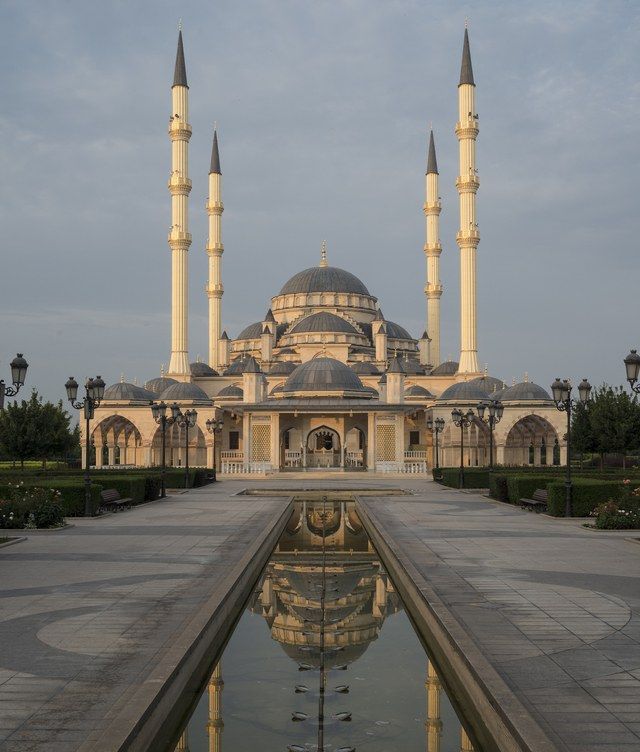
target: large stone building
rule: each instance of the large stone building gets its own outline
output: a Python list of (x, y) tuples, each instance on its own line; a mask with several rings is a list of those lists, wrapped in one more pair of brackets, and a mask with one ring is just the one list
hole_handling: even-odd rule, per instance
[[(208, 362), (190, 362), (188, 343), (188, 257), (192, 239), (188, 226), (189, 180), (189, 92), (181, 31), (178, 40), (169, 128), (173, 166), (168, 185), (171, 197), (172, 222), (168, 240), (172, 256), (171, 351), (168, 373), (141, 386), (122, 382), (109, 387), (91, 425), (97, 465), (158, 465), (161, 461), (161, 436), (148, 404), (155, 400), (197, 411), (197, 425), (190, 431), (189, 464), (214, 466), (213, 437), (207, 433), (205, 422), (215, 417), (223, 421), (216, 460), (224, 473), (267, 472), (290, 469), (357, 469), (386, 472), (425, 473), (434, 463), (433, 440), (426, 417), (443, 418), (446, 426), (440, 437), (440, 464), (458, 465), (462, 437), (465, 465), (482, 465), (488, 462), (489, 430), (477, 418), (463, 431), (452, 424), (452, 409), (475, 409), (479, 401), (500, 398), (505, 412), (494, 433), (495, 460), (505, 464), (550, 464), (565, 461), (562, 419), (545, 389), (527, 381), (510, 386), (480, 371), (478, 361), (476, 299), (476, 254), (480, 238), (476, 214), (476, 195), (479, 185), (475, 154), (478, 120), (468, 34), (465, 29), (460, 80), (458, 85), (459, 119), (454, 129), (459, 142), (459, 229), (456, 238), (460, 254), (460, 361), (441, 361), (439, 260), (442, 250), (439, 233), (439, 177), (433, 132), (429, 139), (425, 185), (426, 327), (418, 338), (384, 316), (380, 302), (357, 275), (330, 265), (323, 242), (318, 265), (295, 273), (266, 304), (263, 320), (249, 324), (232, 340), (223, 329), (222, 238), (223, 205), (218, 135), (214, 133), (209, 175), (209, 234), (206, 246), (210, 269), (206, 290), (209, 301)], [(177, 423), (168, 430), (166, 454), (167, 464), (182, 465), (186, 459), (185, 439)]]

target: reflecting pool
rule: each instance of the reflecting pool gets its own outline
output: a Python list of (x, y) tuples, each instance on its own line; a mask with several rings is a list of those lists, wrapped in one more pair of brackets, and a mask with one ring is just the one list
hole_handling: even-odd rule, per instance
[(292, 516), (196, 706), (179, 739), (168, 740), (166, 750), (201, 752), (254, 752), (258, 750), (391, 752), (395, 751), (460, 752), (474, 749), (404, 609), (391, 581), (370, 542), (351, 501), (331, 498), (297, 502)]

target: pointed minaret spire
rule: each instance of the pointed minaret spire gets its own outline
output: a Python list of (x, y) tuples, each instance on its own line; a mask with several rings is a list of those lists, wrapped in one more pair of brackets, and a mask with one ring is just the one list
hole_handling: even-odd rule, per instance
[(186, 68), (184, 54), (181, 24), (180, 22), (179, 30), (178, 41), (175, 65), (173, 86), (183, 86), (188, 88), (186, 73)]
[(427, 167), (426, 174), (439, 174), (437, 164), (433, 131), (431, 128), (428, 151)]
[(468, 32), (468, 29), (465, 27), (462, 58), (459, 85), (467, 84), (475, 86), (470, 51)]
[(321, 267), (328, 267), (326, 240), (322, 240), (321, 251), (321, 259), (319, 265)]
[(214, 125), (214, 132), (212, 150), (209, 174), (221, 174), (219, 153), (217, 131)]

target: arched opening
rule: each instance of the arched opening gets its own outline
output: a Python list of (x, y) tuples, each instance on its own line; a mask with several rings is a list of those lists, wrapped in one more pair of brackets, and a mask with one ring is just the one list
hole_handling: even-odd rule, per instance
[(313, 429), (308, 433), (305, 446), (306, 450), (306, 467), (311, 468), (336, 468), (341, 466), (341, 442), (340, 437), (337, 431), (324, 425)]
[(345, 469), (352, 470), (365, 470), (367, 463), (367, 450), (366, 431), (362, 428), (358, 426), (353, 426), (346, 432), (345, 439)]
[(559, 461), (560, 450), (557, 433), (549, 421), (539, 415), (527, 415), (516, 422), (509, 430), (504, 445), (504, 465), (522, 465), (539, 466), (547, 464), (547, 449), (549, 445), (553, 446), (553, 462)]
[(91, 440), (96, 467), (133, 466), (143, 465), (145, 460), (141, 451), (142, 440), (140, 431), (129, 419), (119, 415), (113, 415), (106, 418), (93, 428)]
[(299, 469), (303, 467), (303, 457), (304, 455), (303, 448), (300, 444), (299, 433), (294, 426), (288, 426), (280, 431), (280, 469)]
[[(186, 429), (175, 423), (166, 427), (165, 444), (165, 460), (167, 466), (184, 467), (186, 463), (188, 451), (188, 461), (190, 467), (206, 467), (207, 461), (206, 443), (203, 433), (198, 425), (188, 429), (188, 447)], [(152, 443), (152, 464), (158, 466), (162, 464), (162, 431), (159, 426), (154, 435)]]

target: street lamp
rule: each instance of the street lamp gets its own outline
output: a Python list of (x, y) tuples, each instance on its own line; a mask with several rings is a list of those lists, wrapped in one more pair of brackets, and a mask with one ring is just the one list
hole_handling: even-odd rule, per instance
[(0, 410), (4, 409), (4, 402), (5, 396), (11, 397), (16, 395), (25, 382), (28, 364), (22, 354), (18, 353), (16, 357), (10, 362), (11, 375), (13, 387), (6, 387), (4, 380), (0, 380)]
[(94, 412), (103, 398), (105, 389), (105, 382), (99, 375), (95, 378), (88, 378), (85, 384), (85, 397), (82, 401), (77, 400), (79, 385), (72, 375), (65, 384), (68, 400), (76, 410), (84, 410), (85, 426), (85, 466), (84, 470), (85, 496), (85, 516), (92, 517), (90, 466), (90, 422), (94, 416)]
[(459, 488), (464, 488), (464, 430), (471, 425), (475, 417), (472, 409), (470, 409), (465, 413), (464, 413), (456, 407), (451, 413), (454, 424), (461, 429), (460, 460), (459, 483)]
[[(491, 399), (491, 400), (479, 402), (477, 406), (477, 413), (480, 420), (488, 425), (490, 433), (490, 455), (489, 468), (493, 469), (493, 446), (494, 448), (493, 434), (495, 426), (499, 423), (503, 415), (504, 407), (500, 400)], [(487, 411), (487, 416), (485, 419), (485, 411)]]
[(553, 400), (557, 409), (566, 412), (567, 416), (566, 449), (566, 469), (565, 492), (565, 517), (572, 517), (572, 490), (571, 467), (571, 418), (573, 410), (579, 403), (587, 407), (592, 387), (586, 379), (583, 379), (578, 386), (579, 398), (579, 402), (571, 398), (572, 386), (568, 379), (561, 380), (557, 377), (551, 386)]
[(213, 480), (216, 481), (217, 479), (216, 444), (216, 436), (221, 433), (223, 426), (223, 421), (220, 419), (208, 419), (205, 424), (208, 432), (212, 435), (213, 441)]
[(637, 384), (640, 376), (640, 354), (639, 356), (636, 349), (630, 351), (630, 352), (624, 360), (626, 371), (626, 377), (633, 391), (640, 394), (640, 384)]
[(154, 421), (161, 427), (162, 445), (161, 478), (161, 491), (160, 498), (166, 498), (166, 487), (165, 483), (166, 467), (166, 428), (174, 423), (180, 413), (180, 409), (177, 403), (174, 402), (170, 407), (171, 414), (167, 416), (167, 404), (163, 401), (155, 402), (151, 404), (151, 409)]
[(179, 410), (176, 417), (176, 421), (180, 427), (185, 429), (185, 488), (189, 488), (189, 429), (194, 427), (196, 425), (197, 417), (197, 412), (194, 408), (183, 413)]
[(429, 416), (426, 423), (428, 430), (432, 431), (435, 438), (435, 469), (439, 470), (439, 452), (438, 435), (444, 430), (445, 422), (441, 417), (434, 420), (431, 415)]

